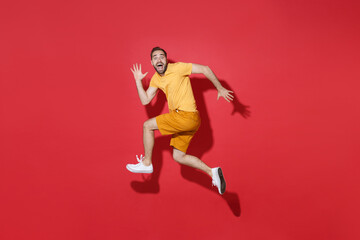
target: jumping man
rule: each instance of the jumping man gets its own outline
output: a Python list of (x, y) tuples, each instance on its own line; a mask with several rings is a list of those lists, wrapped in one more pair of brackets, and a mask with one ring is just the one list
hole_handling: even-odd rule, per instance
[(157, 72), (152, 76), (149, 88), (145, 91), (142, 84), (142, 80), (147, 74), (147, 72), (143, 74), (141, 70), (141, 65), (135, 64), (131, 70), (134, 76), (140, 100), (143, 105), (149, 104), (155, 96), (159, 88), (165, 93), (168, 103), (169, 113), (160, 115), (146, 121), (143, 126), (143, 140), (145, 155), (138, 158), (138, 164), (127, 164), (127, 168), (130, 172), (137, 173), (153, 173), (152, 154), (154, 143), (154, 131), (159, 130), (162, 135), (172, 135), (170, 144), (173, 148), (173, 159), (180, 163), (203, 171), (211, 177), (213, 185), (217, 187), (220, 194), (225, 192), (226, 185), (224, 177), (220, 167), (211, 168), (198, 158), (194, 156), (186, 154), (190, 142), (200, 125), (200, 117), (195, 102), (189, 76), (191, 74), (202, 74), (212, 82), (218, 91), (218, 99), (222, 97), (229, 102), (233, 100), (233, 92), (224, 88), (210, 68), (203, 65), (191, 63), (168, 63), (166, 51), (159, 47), (154, 47), (151, 52), (151, 63)]

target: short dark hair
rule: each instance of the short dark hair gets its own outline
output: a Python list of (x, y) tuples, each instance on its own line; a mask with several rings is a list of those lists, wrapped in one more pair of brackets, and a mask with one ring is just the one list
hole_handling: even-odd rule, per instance
[(152, 60), (152, 55), (154, 51), (156, 51), (160, 50), (164, 52), (166, 58), (167, 56), (167, 54), (165, 50), (159, 47), (154, 47), (151, 52), (151, 56), (150, 54)]

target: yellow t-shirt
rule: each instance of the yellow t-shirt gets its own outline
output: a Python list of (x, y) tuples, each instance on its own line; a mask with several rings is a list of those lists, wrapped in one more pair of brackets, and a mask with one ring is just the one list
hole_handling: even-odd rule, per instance
[(162, 90), (165, 94), (168, 102), (169, 110), (180, 110), (192, 112), (196, 112), (197, 107), (195, 101), (191, 85), (189, 76), (192, 71), (192, 63), (183, 63), (180, 62), (176, 63), (169, 63), (166, 71), (164, 76), (160, 76), (156, 71), (150, 82), (150, 86), (158, 88)]

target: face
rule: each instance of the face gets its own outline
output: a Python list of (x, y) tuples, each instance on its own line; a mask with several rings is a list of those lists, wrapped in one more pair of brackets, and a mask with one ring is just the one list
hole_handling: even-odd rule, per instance
[(165, 55), (163, 51), (159, 50), (155, 51), (152, 54), (151, 64), (152, 64), (157, 72), (161, 75), (163, 75), (165, 72), (167, 68), (167, 60)]

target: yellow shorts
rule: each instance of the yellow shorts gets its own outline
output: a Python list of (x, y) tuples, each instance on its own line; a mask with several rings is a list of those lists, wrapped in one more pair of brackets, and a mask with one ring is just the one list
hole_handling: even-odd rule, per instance
[(200, 126), (201, 120), (198, 112), (189, 112), (178, 110), (174, 110), (169, 113), (160, 115), (156, 117), (156, 121), (160, 132), (163, 135), (168, 135), (172, 134), (172, 137), (169, 145), (185, 153), (186, 153), (191, 140), (196, 132)]

